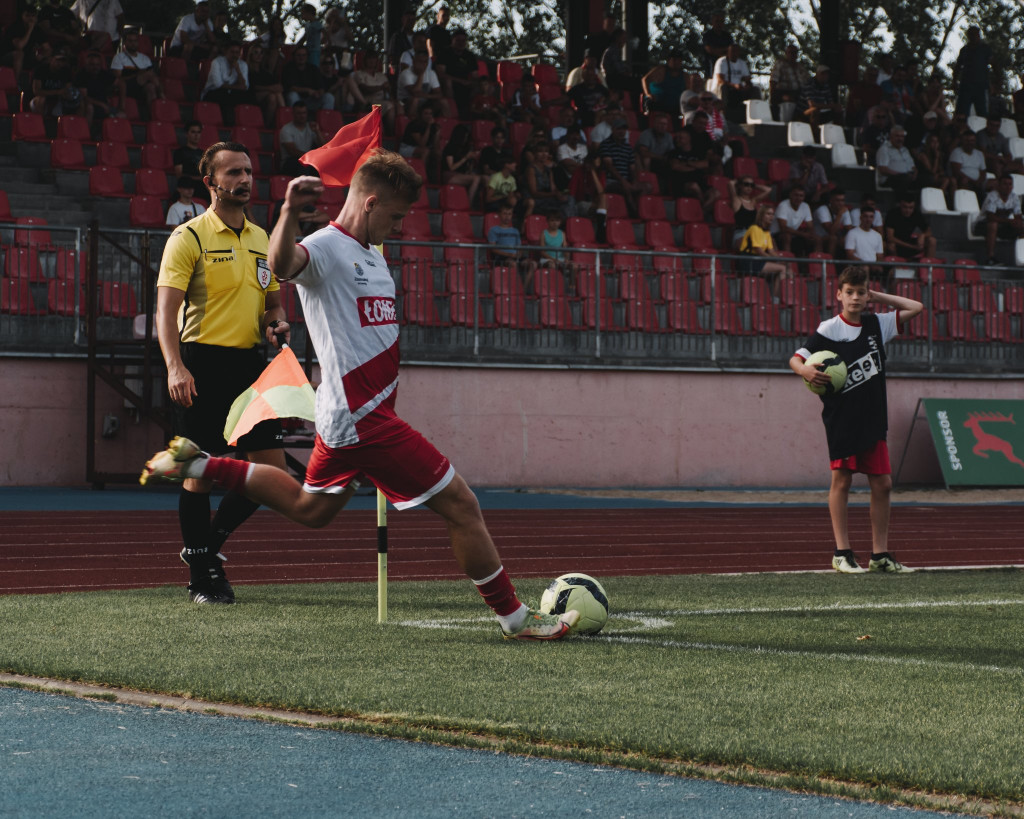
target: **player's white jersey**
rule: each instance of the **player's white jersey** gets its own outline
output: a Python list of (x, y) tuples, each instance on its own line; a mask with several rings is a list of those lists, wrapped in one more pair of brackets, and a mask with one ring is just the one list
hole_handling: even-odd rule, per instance
[[(839, 314), (820, 323), (816, 331), (820, 335), (830, 340), (839, 342), (856, 340), (860, 336), (862, 328), (861, 324), (852, 324), (846, 320)], [(883, 344), (887, 343), (898, 334), (899, 328), (897, 322), (898, 311), (894, 310), (886, 312), (877, 313)], [(802, 347), (795, 354), (806, 360), (812, 354), (806, 347)]]
[(316, 396), (316, 429), (325, 444), (332, 447), (347, 446), (358, 442), (361, 434), (393, 420), (398, 377), (399, 351), (394, 282), (384, 258), (375, 247), (364, 247), (336, 223), (332, 222), (302, 241), (299, 246), (308, 254), (308, 262), (295, 277), (306, 323), (320, 364), (322, 377)]

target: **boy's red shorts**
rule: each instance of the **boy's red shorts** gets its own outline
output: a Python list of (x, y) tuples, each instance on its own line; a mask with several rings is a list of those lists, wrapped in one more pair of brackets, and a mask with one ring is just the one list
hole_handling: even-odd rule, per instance
[(317, 434), (302, 489), (307, 493), (340, 494), (353, 479), (368, 477), (399, 510), (414, 507), (434, 496), (448, 485), (456, 473), (448, 459), (418, 432), (401, 419), (396, 420), (369, 433), (367, 439), (350, 446), (331, 449)]
[(873, 475), (884, 475), (891, 474), (891, 468), (887, 443), (884, 439), (879, 441), (871, 448), (863, 452), (842, 459), (832, 460), (830, 464), (832, 470), (841, 469)]

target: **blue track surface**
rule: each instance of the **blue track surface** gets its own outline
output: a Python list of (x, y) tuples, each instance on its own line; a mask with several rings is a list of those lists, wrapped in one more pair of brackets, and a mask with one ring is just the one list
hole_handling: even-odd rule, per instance
[(91, 701), (18, 689), (0, 688), (0, 816), (149, 817), (216, 816), (474, 817), (599, 816), (632, 817), (843, 817), (922, 816), (920, 811), (563, 762), (520, 757), (206, 715)]

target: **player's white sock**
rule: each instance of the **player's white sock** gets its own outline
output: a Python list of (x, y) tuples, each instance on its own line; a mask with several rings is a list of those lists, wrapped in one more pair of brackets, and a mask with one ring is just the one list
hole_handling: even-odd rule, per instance
[(521, 604), (519, 609), (509, 615), (497, 615), (500, 624), (504, 631), (509, 632), (517, 631), (524, 623), (528, 615), (529, 609), (525, 604)]
[(201, 453), (182, 466), (182, 478), (201, 479), (204, 475), (207, 468), (211, 461), (211, 457), (206, 453)]

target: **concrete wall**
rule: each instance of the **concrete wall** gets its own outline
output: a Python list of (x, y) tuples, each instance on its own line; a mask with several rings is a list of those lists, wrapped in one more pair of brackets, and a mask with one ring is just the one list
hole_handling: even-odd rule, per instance
[[(403, 371), (398, 404), (401, 414), (445, 452), (472, 485), (513, 487), (740, 486), (800, 487), (825, 485), (828, 471), (819, 401), (790, 373), (665, 373), (630, 371), (524, 370), (408, 366)], [(85, 477), (86, 368), (82, 362), (65, 360), (0, 358), (0, 485), (83, 485)], [(895, 471), (903, 454), (918, 397), (1024, 399), (1024, 379), (946, 380), (889, 378), (890, 450)], [(120, 416), (121, 430), (113, 440), (97, 439), (100, 470), (136, 472), (148, 455), (162, 446), (163, 436), (153, 426), (135, 424), (114, 391), (101, 386), (99, 418), (110, 411)], [(938, 483), (942, 478), (927, 430), (919, 422), (912, 435), (901, 482)]]

